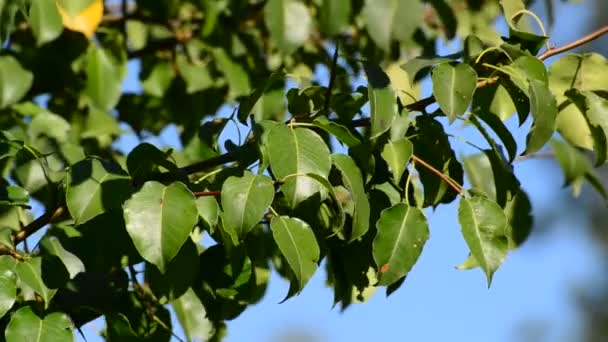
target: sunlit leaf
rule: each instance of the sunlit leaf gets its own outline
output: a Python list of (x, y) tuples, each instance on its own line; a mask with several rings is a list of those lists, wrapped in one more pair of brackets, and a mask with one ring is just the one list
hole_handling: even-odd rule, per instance
[(19, 62), (13, 57), (9, 55), (0, 57), (0, 108), (4, 108), (17, 102), (26, 94), (32, 85), (33, 79), (33, 74), (29, 71), (23, 68)]
[(486, 198), (478, 196), (474, 196), (469, 199), (461, 198), (459, 203), (458, 218), (462, 228), (462, 234), (472, 254), (486, 274), (488, 286), (490, 286), (493, 275), (502, 263), (507, 254), (508, 242), (505, 230), (507, 227), (507, 219), (502, 209), (494, 202)]
[(278, 48), (285, 54), (289, 54), (299, 47), (308, 39), (311, 30), (312, 20), (307, 7), (302, 2), (295, 0), (271, 0), (266, 3), (264, 10), (264, 17), (266, 25), (271, 34), (272, 39)]
[(441, 109), (448, 117), (451, 123), (459, 116), (465, 113), (470, 104), (476, 88), (477, 76), (475, 70), (466, 64), (460, 63), (454, 66), (448, 63), (443, 63), (436, 66), (432, 71), (433, 93)]
[(377, 231), (378, 231), (373, 243), (373, 254), (379, 273), (379, 285), (390, 285), (407, 275), (418, 259), (429, 236), (428, 224), (424, 215), (420, 209), (401, 203), (388, 209), (384, 210), (376, 224)]
[(127, 231), (139, 253), (149, 262), (157, 266), (161, 272), (165, 272), (168, 264), (176, 255), (188, 237), (192, 229), (198, 220), (198, 212), (194, 195), (181, 183), (177, 182), (167, 186), (154, 181), (149, 181), (123, 205), (124, 217)]
[(102, 19), (104, 7), (103, 0), (57, 0), (57, 7), (63, 21), (63, 25), (70, 30), (83, 33), (87, 37), (91, 37), (95, 32)]
[(272, 218), (270, 225), (274, 239), (279, 249), (286, 260), (297, 281), (296, 292), (300, 292), (317, 269), (317, 262), (320, 256), (319, 246), (312, 230), (308, 224), (300, 219), (283, 216), (276, 216)]
[(329, 174), (331, 166), (331, 158), (326, 144), (318, 135), (311, 130), (303, 128), (291, 128), (285, 125), (276, 125), (268, 134), (266, 146), (271, 168), (275, 176), (283, 182), (281, 189), (287, 199), (289, 205), (293, 208), (302, 201), (320, 191), (323, 186), (304, 174), (313, 173), (326, 178)]
[(24, 341), (33, 342), (66, 342), (75, 341), (75, 337), (73, 333), (74, 325), (67, 314), (59, 312), (50, 313), (42, 318), (36, 315), (30, 306), (25, 306), (16, 311), (11, 317), (5, 331), (5, 337), (7, 342), (20, 342)]
[(397, 185), (400, 183), (404, 171), (413, 153), (414, 148), (411, 142), (406, 138), (402, 138), (395, 141), (388, 141), (385, 145), (381, 154), (383, 158), (387, 163), (393, 175), (393, 179)]
[(247, 170), (242, 177), (229, 177), (223, 184), (221, 194), (221, 200), (223, 212), (222, 217), (223, 227), (230, 233), (234, 235), (238, 240), (242, 240), (251, 229), (260, 221), (272, 202), (274, 197), (274, 189), (272, 179), (263, 175), (255, 175)]

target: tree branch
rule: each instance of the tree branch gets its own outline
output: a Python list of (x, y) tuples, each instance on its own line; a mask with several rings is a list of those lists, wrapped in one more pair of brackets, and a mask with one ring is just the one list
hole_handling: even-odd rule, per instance
[(41, 229), (48, 224), (56, 220), (63, 215), (65, 211), (65, 207), (61, 206), (53, 210), (45, 212), (44, 214), (36, 219), (26, 226), (21, 230), (15, 233), (13, 237), (14, 243), (17, 244), (23, 241), (36, 232)]
[(607, 25), (587, 35), (560, 47), (550, 49), (546, 51), (537, 58), (541, 60), (545, 60), (548, 58), (566, 51), (568, 51), (578, 47), (594, 40), (600, 37), (608, 32), (608, 25)]

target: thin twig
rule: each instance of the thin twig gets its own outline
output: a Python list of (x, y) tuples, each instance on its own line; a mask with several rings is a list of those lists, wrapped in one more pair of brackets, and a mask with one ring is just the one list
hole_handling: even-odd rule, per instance
[(415, 155), (412, 155), (412, 161), (413, 161), (422, 165), (429, 170), (435, 174), (451, 187), (459, 194), (464, 197), (464, 193), (461, 185), (455, 182), (455, 181), (445, 174), (426, 162)]
[(26, 226), (21, 230), (15, 233), (13, 237), (14, 243), (17, 244), (23, 241), (36, 232), (41, 229), (48, 224), (56, 220), (63, 215), (65, 211), (64, 207), (60, 206), (53, 210), (45, 212), (44, 214), (36, 219)]
[(543, 60), (566, 51), (568, 51), (587, 43), (596, 39), (607, 33), (608, 33), (608, 25), (607, 25), (587, 35), (569, 43), (557, 48), (550, 49), (546, 51), (537, 58)]
[(199, 192), (193, 192), (194, 196), (197, 197), (206, 197), (215, 196), (219, 196), (221, 195), (221, 191), (201, 191)]

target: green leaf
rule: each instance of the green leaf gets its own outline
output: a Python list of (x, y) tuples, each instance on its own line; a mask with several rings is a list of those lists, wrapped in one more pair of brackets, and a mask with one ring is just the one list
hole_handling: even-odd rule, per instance
[(316, 127), (320, 128), (336, 137), (339, 141), (349, 147), (354, 147), (362, 142), (356, 137), (353, 134), (347, 127), (331, 121), (324, 116), (320, 116), (311, 123)]
[(162, 303), (175, 300), (186, 292), (190, 286), (194, 286), (200, 267), (199, 255), (197, 245), (190, 237), (182, 246), (177, 254), (170, 262), (165, 273), (161, 274), (157, 268), (152, 265), (147, 265), (145, 271), (145, 280), (157, 299)]
[(86, 59), (86, 72), (87, 80), (84, 92), (93, 105), (99, 109), (104, 111), (108, 111), (116, 105), (121, 95), (122, 77), (121, 64), (112, 57), (108, 51), (96, 46), (94, 43), (89, 48)]
[(66, 190), (66, 203), (69, 211), (76, 225), (81, 224), (105, 212), (116, 210), (120, 210), (122, 203), (130, 196), (130, 180), (128, 176), (119, 166), (93, 158), (80, 161), (71, 167), (65, 180)]
[(385, 144), (381, 155), (388, 165), (391, 171), (396, 184), (400, 183), (403, 173), (413, 153), (414, 148), (411, 142), (406, 138), (402, 138), (395, 141), (389, 141)]
[(320, 24), (321, 32), (328, 36), (332, 36), (343, 33), (347, 30), (350, 23), (350, 18), (352, 10), (351, 0), (323, 0), (320, 11)]
[(0, 228), (0, 246), (2, 246), (11, 249), (15, 249), (13, 238), (12, 236), (13, 230), (11, 227), (4, 226)]
[(37, 114), (31, 121), (28, 131), (30, 138), (36, 139), (41, 136), (45, 136), (54, 139), (58, 142), (64, 142), (68, 140), (71, 127), (69, 122), (61, 116), (47, 111), (44, 111)]
[(475, 70), (468, 65), (463, 63), (459, 63), (454, 66), (448, 63), (443, 63), (436, 66), (432, 71), (433, 93), (441, 109), (448, 117), (451, 123), (459, 116), (465, 113), (470, 104), (476, 88), (477, 76)]
[(390, 51), (390, 46), (393, 40), (397, 40), (403, 42), (410, 40), (414, 32), (422, 22), (424, 10), (423, 4), (418, 0), (366, 0), (365, 5), (362, 12), (364, 21), (368, 32), (376, 44), (385, 51)]
[(392, 123), (397, 113), (396, 98), (394, 93), (390, 85), (390, 78), (379, 66), (365, 62), (362, 63), (365, 71), (368, 82), (368, 94), (370, 105), (371, 127), (371, 139), (375, 139), (391, 128)]
[(16, 139), (10, 132), (0, 130), (0, 160), (8, 157), (12, 157), (16, 156), (19, 151), (23, 148), (24, 144), (22, 140)]
[(15, 271), (16, 262), (12, 257), (3, 254), (0, 258), (0, 317), (3, 317), (13, 306), (15, 302), (17, 293), (17, 277)]
[(566, 99), (565, 92), (573, 87), (581, 91), (605, 90), (608, 89), (608, 80), (601, 76), (608, 72), (608, 63), (604, 57), (595, 53), (588, 53), (586, 54), (569, 54), (564, 56), (552, 63), (549, 69), (549, 88), (556, 98), (558, 104), (560, 109), (557, 120), (557, 128), (560, 133), (566, 140), (575, 145), (581, 147), (591, 150), (593, 149), (593, 138), (587, 121), (579, 108), (573, 104), (567, 105), (562, 105)]
[(144, 184), (140, 191), (134, 194), (123, 206), (126, 229), (138, 251), (145, 260), (157, 266), (162, 273), (166, 272), (168, 263), (176, 256), (181, 247), (185, 242), (198, 219), (198, 213), (195, 198), (184, 184), (176, 182), (166, 186), (155, 181), (149, 181)]
[(213, 55), (218, 68), (224, 75), (229, 87), (229, 98), (234, 99), (244, 95), (248, 95), (251, 91), (251, 86), (248, 73), (244, 68), (243, 65), (229, 56), (224, 49), (216, 48), (218, 49), (213, 49)]
[(172, 65), (166, 62), (160, 62), (155, 64), (147, 77), (141, 83), (142, 88), (144, 92), (153, 96), (162, 98), (165, 94), (169, 88), (174, 78), (174, 71)]
[(332, 159), (333, 164), (342, 175), (342, 182), (349, 191), (354, 203), (354, 208), (351, 233), (349, 241), (353, 241), (360, 238), (368, 231), (369, 227), (370, 208), (368, 199), (365, 190), (361, 173), (354, 161), (349, 156), (342, 154), (333, 154)]
[(209, 72), (207, 65), (200, 63), (198, 64), (190, 63), (185, 56), (180, 55), (177, 59), (177, 64), (181, 77), (186, 81), (186, 92), (190, 94), (210, 88), (214, 85), (214, 81)]
[(220, 209), (217, 200), (212, 196), (205, 196), (196, 198), (196, 202), (199, 215), (207, 225), (209, 227), (213, 230), (218, 223)]
[(222, 210), (223, 208), (222, 219), (223, 227), (232, 235), (241, 242), (247, 234), (262, 218), (271, 204), (274, 198), (274, 188), (272, 179), (264, 175), (255, 175), (249, 171), (245, 171), (242, 177), (231, 176), (222, 184), (221, 198)]
[(183, 295), (171, 303), (178, 319), (189, 341), (195, 340), (204, 341), (210, 340), (214, 333), (214, 328), (212, 322), (207, 317), (205, 308), (198, 297), (192, 289), (188, 289)]
[(500, 118), (492, 113), (481, 110), (475, 112), (475, 115), (485, 122), (496, 134), (500, 139), (504, 145), (508, 153), (509, 161), (512, 162), (516, 158), (517, 154), (517, 146), (514, 138), (508, 128), (504, 124)]
[(24, 189), (18, 186), (13, 185), (5, 186), (3, 185), (0, 189), (0, 206), (18, 206), (27, 207), (29, 200), (29, 193)]
[(270, 227), (272, 231), (274, 239), (281, 253), (285, 258), (297, 281), (297, 292), (300, 292), (317, 269), (317, 263), (320, 257), (320, 250), (313, 231), (307, 223), (299, 219), (285, 216), (276, 216), (271, 219)]
[(530, 109), (534, 121), (526, 140), (526, 149), (524, 155), (530, 154), (538, 151), (549, 141), (555, 131), (557, 112), (557, 105), (555, 99), (549, 90), (546, 84), (534, 79), (529, 79)]
[(266, 25), (271, 35), (272, 40), (282, 53), (286, 55), (291, 53), (307, 41), (311, 32), (312, 20), (311, 16), (305, 4), (296, 0), (269, 0), (266, 4), (264, 10), (264, 17)]
[(316, 174), (324, 178), (328, 177), (331, 166), (331, 159), (328, 147), (322, 139), (312, 130), (303, 128), (291, 128), (283, 124), (280, 124), (271, 129), (268, 134), (266, 147), (272, 171), (276, 178), (285, 182), (280, 187), (285, 196), (290, 207), (294, 208), (298, 204), (321, 190), (322, 186), (309, 177), (303, 176), (308, 173)]
[[(239, 105), (238, 112), (238, 118), (241, 123), (247, 124), (247, 119), (254, 109), (259, 102), (263, 99), (263, 95), (269, 92), (272, 94), (271, 90), (273, 90), (275, 86), (279, 85), (283, 86), (285, 79), (286, 74), (282, 71), (272, 73), (264, 85), (256, 88), (254, 92), (242, 99)], [(281, 102), (285, 101), (283, 100), (283, 93), (281, 90)]]
[(85, 272), (85, 267), (82, 261), (74, 254), (65, 249), (60, 242), (56, 237), (49, 236), (42, 239), (40, 244), (43, 250), (48, 254), (53, 255), (59, 258), (62, 262), (66, 268), (69, 273), (70, 279), (73, 279), (78, 273)]
[[(463, 181), (463, 172), (462, 167), (458, 161), (444, 130), (442, 125), (437, 121), (427, 116), (417, 116), (415, 126), (407, 132), (414, 147), (414, 154), (419, 158), (443, 173), (447, 175), (461, 185)], [(441, 203), (450, 203), (457, 197), (458, 193), (450, 187), (434, 173), (420, 163), (416, 163), (415, 167), (419, 175), (420, 180), (424, 188), (424, 201), (423, 206), (435, 206)]]
[(29, 71), (23, 68), (19, 62), (13, 56), (0, 56), (0, 108), (5, 108), (17, 102), (30, 90), (33, 80), (33, 74)]
[(63, 23), (58, 11), (55, 1), (51, 0), (40, 0), (31, 2), (29, 22), (37, 42), (37, 45), (40, 46), (57, 38), (63, 32)]
[(568, 143), (554, 139), (551, 141), (551, 145), (555, 153), (556, 158), (560, 165), (564, 173), (565, 179), (565, 185), (571, 185), (575, 196), (579, 196), (583, 182), (586, 178), (591, 185), (595, 187), (599, 194), (604, 198), (608, 198), (605, 190), (597, 180), (590, 159), (575, 148), (569, 145)]
[(407, 61), (407, 62), (400, 67), (408, 73), (410, 80), (415, 80), (421, 71), (437, 64), (444, 63), (453, 62), (454, 60), (450, 58), (442, 57), (417, 57)]
[(462, 229), (462, 234), (469, 248), (472, 255), (477, 261), (486, 274), (488, 286), (490, 286), (493, 275), (503, 261), (506, 256), (508, 247), (508, 241), (505, 235), (507, 226), (507, 219), (502, 209), (494, 202), (484, 197), (474, 196), (469, 199), (463, 198), (460, 199), (458, 211), (458, 219)]
[(6, 342), (20, 342), (24, 341), (33, 342), (62, 342), (75, 341), (75, 337), (73, 333), (74, 325), (67, 314), (59, 312), (50, 313), (42, 319), (35, 314), (30, 306), (26, 306), (21, 308), (12, 315), (11, 319), (6, 328), (5, 333)]
[(15, 271), (20, 281), (29, 287), (42, 298), (45, 303), (45, 307), (49, 306), (51, 298), (56, 294), (57, 290), (48, 288), (43, 279), (42, 272), (42, 257), (34, 257), (18, 264)]
[(415, 207), (411, 207), (403, 203), (399, 203), (391, 208), (384, 210), (376, 223), (377, 233), (374, 239), (372, 250), (374, 260), (378, 266), (379, 278), (378, 285), (391, 285), (406, 275), (412, 268), (418, 259), (429, 236), (428, 224), (422, 211)]
[(491, 199), (496, 199), (496, 189), (492, 165), (490, 160), (483, 152), (478, 154), (471, 155), (464, 158), (463, 163), (464, 169), (468, 179), (471, 184), (471, 187), (482, 192)]
[(566, 91), (566, 95), (583, 114), (588, 124), (593, 139), (593, 143), (596, 153), (596, 167), (604, 164), (608, 158), (608, 100), (601, 97), (590, 91), (579, 92), (576, 88)]
[(519, 24), (521, 20), (524, 16), (523, 13), (517, 13), (520, 11), (525, 10), (525, 3), (521, 0), (501, 0), (501, 4), (504, 10), (505, 18), (509, 27), (509, 37), (506, 41), (513, 44), (519, 44), (521, 48), (529, 51), (532, 55), (536, 55), (549, 37), (540, 36), (522, 29)]

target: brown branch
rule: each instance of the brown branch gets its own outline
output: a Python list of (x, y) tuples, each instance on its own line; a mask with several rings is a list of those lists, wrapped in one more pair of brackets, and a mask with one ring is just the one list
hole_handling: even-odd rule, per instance
[[(184, 174), (191, 174), (203, 171), (218, 166), (235, 161), (236, 152), (229, 152), (218, 156), (205, 160), (180, 168), (179, 171)], [(572, 49), (598, 38), (604, 34), (608, 33), (608, 25), (572, 42), (562, 46), (547, 51), (538, 57), (540, 60), (544, 60), (552, 56)], [(414, 111), (421, 111), (425, 110), (427, 106), (436, 102), (436, 98), (432, 95), (405, 106), (409, 110)], [(350, 127), (364, 127), (370, 125), (369, 117), (350, 121)], [(483, 88), (499, 81), (497, 77), (481, 80), (477, 82), (477, 88)], [(452, 187), (460, 193), (462, 193), (457, 184), (452, 184), (450, 180), (446, 180)], [(424, 165), (424, 161), (422, 161), (421, 165)], [(439, 172), (443, 177), (444, 175)]]
[(21, 230), (15, 233), (13, 237), (14, 243), (17, 244), (23, 241), (36, 232), (41, 229), (48, 224), (56, 220), (60, 217), (65, 213), (65, 207), (61, 206), (53, 210), (45, 212), (44, 214), (36, 219), (26, 226)]
[(568, 51), (585, 44), (594, 40), (600, 37), (608, 32), (608, 25), (607, 25), (585, 36), (571, 42), (560, 47), (550, 49), (546, 51), (537, 58), (543, 60), (566, 51)]
[(193, 192), (194, 196), (197, 197), (202, 197), (215, 196), (219, 196), (221, 195), (221, 191), (200, 191), (198, 192)]
[(410, 156), (414, 162), (422, 165), (430, 171), (436, 175), (447, 184), (451, 187), (459, 194), (464, 197), (464, 194), (461, 185), (452, 180), (451, 178), (440, 171), (415, 155)]

